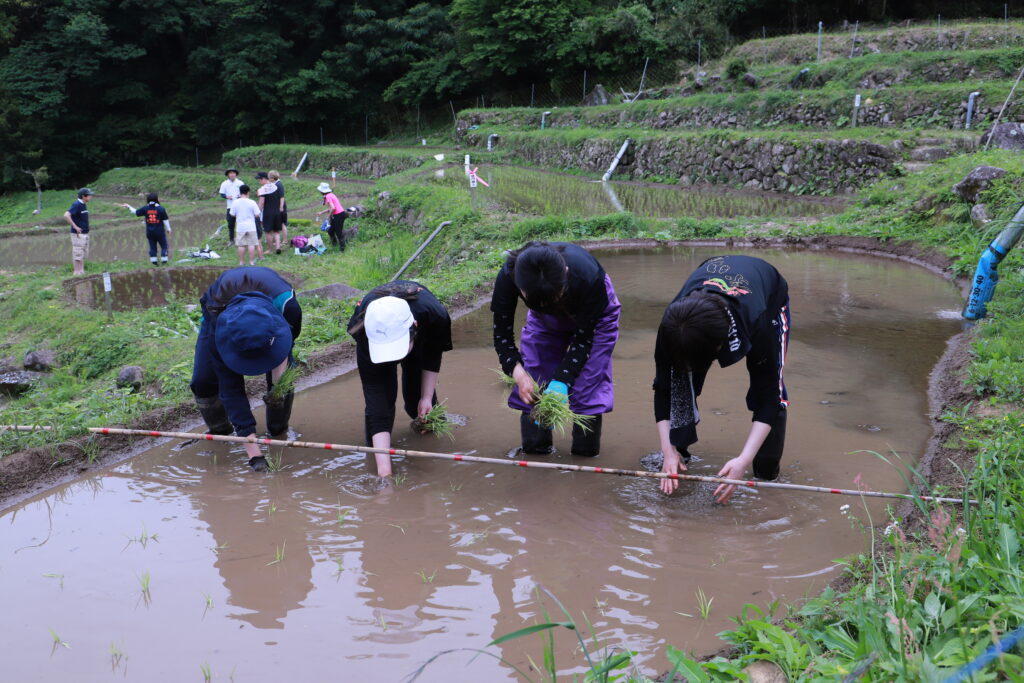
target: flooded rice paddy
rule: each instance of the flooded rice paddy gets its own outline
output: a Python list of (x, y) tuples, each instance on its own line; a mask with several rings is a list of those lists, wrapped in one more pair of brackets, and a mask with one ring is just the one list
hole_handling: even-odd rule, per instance
[[(666, 669), (665, 644), (704, 654), (721, 646), (716, 636), (747, 603), (798, 602), (841, 574), (837, 559), (865, 549), (863, 502), (855, 498), (766, 490), (740, 490), (727, 507), (711, 504), (706, 489), (684, 483), (676, 496), (664, 497), (651, 480), (428, 460), (400, 460), (396, 487), (381, 490), (364, 455), (294, 449), (281, 453), (285, 470), (262, 476), (247, 471), (242, 451), (225, 444), (161, 444), (127, 462), (95, 472), (1, 513), (0, 564), (7, 629), (2, 645), (5, 680), (156, 681), (211, 680), (402, 680), (433, 655), (453, 648), (482, 648), (496, 637), (559, 613), (553, 603), (537, 601), (536, 584), (552, 591), (603, 646), (636, 650), (639, 669), (651, 676)], [(952, 285), (916, 267), (850, 256), (761, 251), (789, 279), (794, 327), (786, 372), (792, 403), (782, 481), (841, 487), (902, 491), (900, 474), (868, 450), (915, 460), (928, 439), (927, 375), (959, 323), (941, 316), (961, 303)], [(605, 418), (603, 452), (597, 462), (571, 458), (566, 437), (556, 437), (557, 461), (640, 469), (640, 457), (656, 448), (651, 387), (655, 325), (687, 274), (713, 251), (682, 249), (600, 253), (623, 304), (622, 333), (615, 354), (617, 410)], [(487, 307), (455, 323), (455, 351), (446, 354), (437, 393), (469, 421), (455, 431), (455, 442), (411, 434), (402, 415), (396, 422), (397, 446), (502, 457), (518, 443), (518, 421), (496, 384)], [(743, 444), (751, 417), (744, 404), (747, 377), (743, 363), (709, 373), (692, 473), (714, 474)], [(304, 440), (362, 443), (362, 398), (358, 378), (352, 373), (297, 395), (292, 426)], [(420, 681), (515, 681), (513, 670), (488, 656), (445, 654), (426, 669)], [(530, 636), (489, 650), (523, 669), (543, 657), (540, 637)], [(574, 635), (557, 633), (557, 660), (564, 674), (583, 670)], [(867, 502), (874, 523), (885, 521), (884, 502)], [(702, 616), (700, 594), (711, 608)]]
[[(171, 300), (195, 303), (225, 268), (216, 266), (179, 268), (160, 266), (142, 270), (111, 273), (111, 310), (121, 311), (167, 305)], [(64, 283), (66, 297), (80, 306), (93, 309), (103, 309), (106, 303), (103, 279), (100, 275), (69, 280)]]
[[(600, 182), (577, 176), (509, 166), (482, 166), (477, 173), (490, 187), (479, 185), (476, 191), (478, 200), (515, 212), (551, 215), (592, 216), (625, 211), (652, 218), (674, 218), (685, 216), (694, 218), (789, 217), (819, 216), (837, 213), (845, 208), (842, 201), (765, 192), (737, 190), (720, 187), (685, 187), (674, 185), (616, 181)], [(468, 182), (462, 167), (437, 170), (430, 178), (435, 183), (468, 188)]]

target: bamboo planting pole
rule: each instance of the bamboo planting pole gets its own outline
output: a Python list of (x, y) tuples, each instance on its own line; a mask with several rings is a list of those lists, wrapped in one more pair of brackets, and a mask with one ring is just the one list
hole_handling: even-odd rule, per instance
[[(734, 485), (747, 488), (769, 488), (844, 495), (912, 500), (916, 497), (910, 494), (844, 489), (784, 483), (733, 479), (711, 476), (641, 471), (548, 462), (492, 458), (462, 454), (452, 454), (393, 448), (388, 449), (328, 443), (281, 440), (251, 436), (244, 437), (220, 435), (102, 427), (87, 429), (93, 433), (103, 435), (130, 435), (240, 443), (254, 443), (262, 445), (381, 454), (446, 460), (460, 462), (473, 462), (538, 469), (550, 469), (660, 479), (670, 479)], [(29, 431), (53, 429), (47, 426), (32, 426), (0, 425), (0, 430)], [(947, 503), (963, 503), (963, 499), (949, 497), (917, 496), (923, 501)], [(968, 500), (969, 504), (977, 504), (977, 500)]]

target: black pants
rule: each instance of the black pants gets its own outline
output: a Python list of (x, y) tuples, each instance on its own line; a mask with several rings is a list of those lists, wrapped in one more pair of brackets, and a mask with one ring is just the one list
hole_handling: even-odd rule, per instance
[[(407, 415), (414, 420), (417, 416), (422, 384), (422, 369), (411, 353), (404, 360), (378, 364), (360, 361), (358, 367), (365, 403), (365, 428), (367, 445), (372, 445), (372, 435), (383, 432), (391, 432), (394, 424), (398, 386), (398, 369), (401, 365), (403, 406)], [(431, 402), (437, 404), (436, 391)]]
[(345, 251), (346, 247), (346, 242), (343, 231), (344, 222), (347, 216), (345, 212), (332, 215), (330, 219), (330, 227), (327, 232), (330, 239), (331, 244), (339, 247), (341, 251)]
[(754, 475), (759, 478), (772, 481), (778, 477), (781, 458), (783, 454), (785, 440), (787, 419), (787, 409), (780, 409), (778, 416), (771, 424), (771, 431), (755, 456), (752, 466)]
[[(521, 435), (523, 452), (527, 454), (547, 455), (553, 452), (553, 435), (552, 430), (537, 426), (528, 413), (522, 413), (520, 419)], [(579, 456), (592, 457), (599, 455), (603, 415), (593, 415), (586, 429), (574, 425), (572, 431), (571, 454)]]
[(158, 229), (154, 230), (147, 229), (146, 235), (149, 245), (149, 255), (151, 263), (157, 264), (157, 248), (159, 245), (163, 262), (167, 264), (168, 258), (168, 243), (165, 231), (162, 226)]
[(229, 240), (230, 243), (233, 244), (235, 239), (236, 221), (236, 216), (231, 215), (230, 208), (226, 212), (226, 218), (228, 230)]

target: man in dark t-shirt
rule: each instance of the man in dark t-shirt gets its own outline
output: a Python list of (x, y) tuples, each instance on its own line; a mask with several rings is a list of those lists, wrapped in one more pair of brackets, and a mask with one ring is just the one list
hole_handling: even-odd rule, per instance
[(92, 197), (92, 191), (88, 188), (83, 188), (78, 191), (76, 200), (66, 212), (63, 217), (71, 225), (71, 233), (73, 268), (73, 275), (84, 275), (84, 262), (88, 258), (89, 248), (89, 212), (87, 206)]

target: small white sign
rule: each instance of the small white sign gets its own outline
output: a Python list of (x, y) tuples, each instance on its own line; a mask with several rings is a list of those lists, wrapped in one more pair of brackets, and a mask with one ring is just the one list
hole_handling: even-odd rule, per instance
[(471, 172), (469, 176), (469, 181), (471, 189), (472, 188), (476, 188), (477, 186), (477, 178), (476, 174)]
[(861, 97), (860, 93), (855, 95), (855, 99), (854, 106), (856, 107), (860, 107), (861, 105)]
[(105, 272), (102, 274), (103, 282), (104, 292), (111, 292), (112, 288), (110, 274), (109, 272)]

